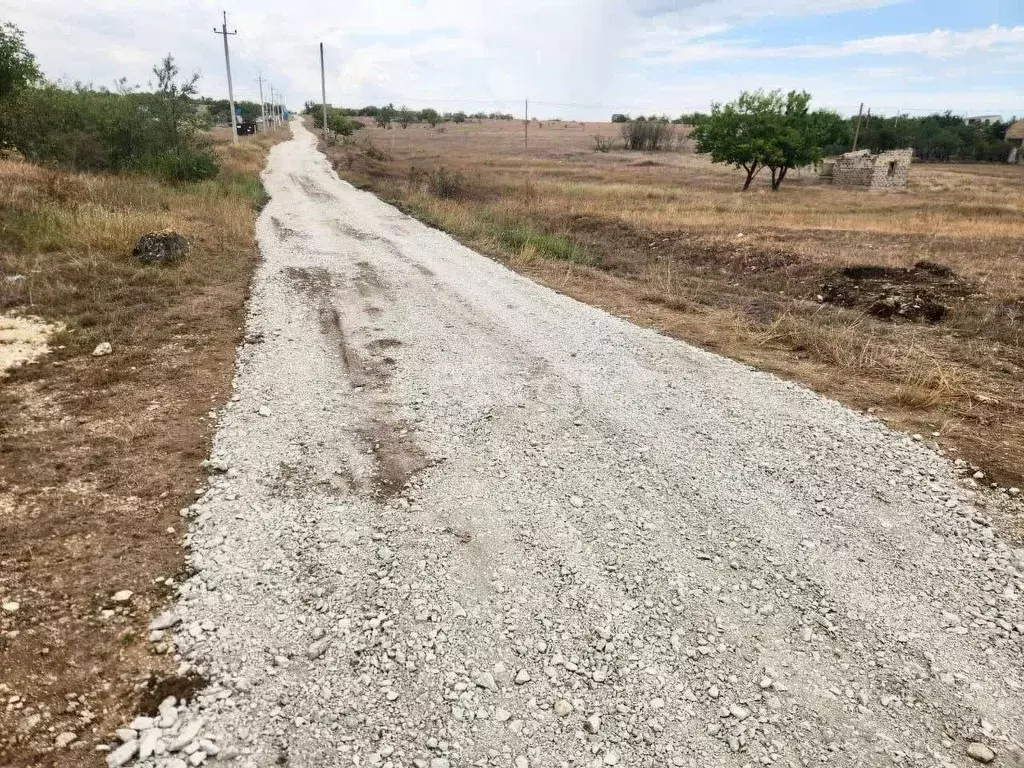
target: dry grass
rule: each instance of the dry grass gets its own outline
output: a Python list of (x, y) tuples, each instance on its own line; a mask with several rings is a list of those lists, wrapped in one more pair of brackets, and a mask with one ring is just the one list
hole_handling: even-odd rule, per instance
[[(894, 425), (925, 434), (939, 433), (942, 441), (1005, 482), (1020, 485), (1024, 475), (1024, 178), (1020, 166), (914, 165), (906, 192), (883, 194), (823, 186), (809, 170), (793, 172), (777, 195), (760, 178), (749, 193), (740, 193), (742, 173), (714, 165), (689, 151), (665, 153), (597, 152), (592, 136), (616, 137), (612, 124), (556, 124), (530, 128), (530, 149), (522, 147), (522, 123), (489, 122), (447, 127), (443, 134), (424, 126), (387, 130), (368, 127), (347, 147), (330, 149), (339, 173), (479, 249), (560, 290), (666, 332), (805, 383), (854, 407), (878, 409)], [(900, 287), (949, 307), (943, 322), (935, 325), (880, 319), (867, 311), (880, 286), (845, 279), (842, 268), (861, 265), (906, 269), (922, 259), (942, 264), (956, 273), (944, 283), (909, 274)], [(439, 166), (463, 176), (468, 192), (453, 199), (435, 196), (416, 176)], [(823, 287), (846, 281), (861, 293), (847, 306), (820, 302)], [(360, 148), (369, 144), (382, 151), (371, 158)]]
[[(18, 163), (0, 162), (0, 275), (24, 274), (25, 281), (0, 280), (0, 311), (29, 313), (62, 324), (65, 330), (51, 339), (52, 354), (0, 381), (0, 598), (20, 601), (18, 613), (0, 615), (0, 765), (83, 765), (95, 759), (92, 750), (153, 696), (187, 684), (175, 679), (173, 662), (146, 642), (146, 623), (170, 591), (162, 581), (179, 575), (183, 564), (178, 513), (200, 482), (212, 425), (206, 414), (227, 398), (250, 278), (257, 260), (252, 223), (263, 193), (257, 176), (273, 138), (259, 138), (234, 147), (218, 144), (223, 169), (216, 179), (201, 184), (174, 186), (147, 177), (74, 174)], [(193, 240), (192, 255), (174, 266), (141, 266), (130, 253), (137, 236), (162, 227), (175, 229)], [(52, 752), (54, 737), (65, 730), (79, 737), (67, 750)], [(136, 593), (128, 607), (113, 607), (109, 596), (124, 588)], [(111, 341), (115, 353), (98, 359), (89, 354), (99, 341)]]

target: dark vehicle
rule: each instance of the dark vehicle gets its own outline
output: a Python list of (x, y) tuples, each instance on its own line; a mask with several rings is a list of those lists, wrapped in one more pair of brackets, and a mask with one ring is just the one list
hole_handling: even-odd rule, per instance
[(247, 120), (238, 120), (236, 131), (239, 136), (256, 134), (257, 129), (257, 125), (255, 121)]

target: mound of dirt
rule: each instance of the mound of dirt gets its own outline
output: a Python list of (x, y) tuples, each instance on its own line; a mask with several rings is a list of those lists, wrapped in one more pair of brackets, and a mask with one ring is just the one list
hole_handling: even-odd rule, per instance
[(922, 259), (909, 268), (888, 267), (873, 265), (856, 265), (843, 268), (834, 272), (830, 281), (822, 285), (818, 298), (821, 302), (849, 308), (862, 309), (879, 318), (888, 320), (901, 319), (913, 322), (940, 323), (946, 318), (951, 300), (962, 299), (971, 292), (971, 286), (948, 267)]

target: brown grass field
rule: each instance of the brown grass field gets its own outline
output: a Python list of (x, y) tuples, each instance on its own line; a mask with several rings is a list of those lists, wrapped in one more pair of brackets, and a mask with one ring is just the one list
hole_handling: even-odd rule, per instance
[[(806, 385), (855, 408), (872, 409), (893, 426), (919, 434), (987, 473), (984, 481), (1021, 486), (1024, 471), (1024, 167), (1000, 165), (914, 165), (907, 191), (884, 193), (836, 188), (821, 182), (811, 169), (795, 171), (776, 194), (761, 177), (748, 193), (742, 193), (743, 172), (712, 164), (683, 141), (681, 152), (596, 152), (594, 136), (618, 137), (615, 125), (550, 122), (530, 127), (528, 148), (524, 148), (523, 123), (497, 121), (444, 126), (443, 132), (424, 125), (386, 129), (369, 126), (329, 150), (338, 173), (514, 268), (556, 289), (640, 323)], [(889, 318), (895, 301), (905, 310)]]
[[(0, 379), (0, 600), (20, 603), (17, 613), (0, 612), (0, 766), (75, 766), (104, 764), (94, 745), (110, 742), (114, 730), (164, 694), (186, 691), (192, 682), (177, 675), (175, 662), (147, 641), (146, 624), (173, 593), (167, 580), (179, 580), (184, 565), (180, 511), (201, 483), (213, 425), (208, 413), (222, 405), (229, 392), (251, 275), (257, 262), (253, 225), (263, 192), (258, 179), (269, 145), (286, 134), (247, 140), (236, 148), (220, 141), (221, 173), (212, 181), (178, 187), (149, 177), (77, 174), (0, 160), (0, 313), (37, 316), (66, 327), (49, 341), (53, 353)], [(175, 266), (140, 266), (131, 255), (132, 244), (143, 232), (172, 227), (192, 240), (192, 255)], [(113, 355), (92, 358), (91, 351), (103, 340), (113, 344)], [(65, 731), (77, 737), (67, 748), (54, 750), (56, 737)], [(135, 593), (127, 604), (115, 605), (110, 596), (125, 588)]]

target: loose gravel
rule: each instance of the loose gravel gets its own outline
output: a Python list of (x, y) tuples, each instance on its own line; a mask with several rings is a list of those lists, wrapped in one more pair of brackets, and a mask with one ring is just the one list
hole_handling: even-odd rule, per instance
[(293, 122), (294, 139), (273, 149), (264, 179), (272, 199), (257, 223), (264, 262), (257, 276), (232, 399), (220, 418), (208, 487), (188, 511), (191, 576), (170, 612), (154, 619), (149, 639), (179, 662), (181, 675), (201, 673), (210, 684), (187, 704), (170, 699), (120, 732), (107, 762), (176, 768), (229, 759), (245, 766), (511, 766), (922, 766), (1019, 765), (1024, 724), (1024, 552), (1007, 545), (992, 526), (993, 507), (1020, 504), (1008, 494), (988, 494), (933, 448), (802, 388), (640, 328), (530, 282), (336, 178), (308, 130)]

